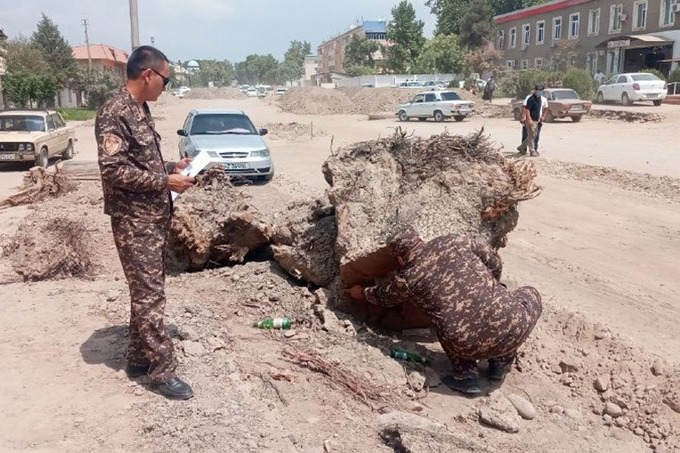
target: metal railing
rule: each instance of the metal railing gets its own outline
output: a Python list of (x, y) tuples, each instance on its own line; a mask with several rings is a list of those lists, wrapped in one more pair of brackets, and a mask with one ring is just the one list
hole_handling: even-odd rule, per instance
[(668, 90), (667, 94), (669, 95), (673, 95), (680, 94), (680, 82), (670, 82), (668, 83), (667, 84), (667, 90)]

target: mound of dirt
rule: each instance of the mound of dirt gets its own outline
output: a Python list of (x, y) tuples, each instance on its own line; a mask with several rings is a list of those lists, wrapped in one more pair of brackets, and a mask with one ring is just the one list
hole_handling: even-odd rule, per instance
[(64, 174), (61, 162), (50, 169), (35, 167), (31, 168), (24, 178), (24, 182), (20, 192), (0, 201), (0, 209), (15, 206), (36, 203), (51, 198), (57, 198), (73, 191), (77, 188), (77, 183), (70, 177)]
[(279, 106), (283, 111), (298, 114), (328, 115), (335, 114), (367, 114), (394, 113), (398, 105), (407, 101), (416, 93), (423, 90), (388, 88), (345, 88), (327, 89), (316, 87), (291, 88), (288, 93), (279, 99)]
[(91, 277), (96, 269), (92, 259), (92, 242), (90, 234), (84, 220), (58, 215), (38, 218), (30, 217), (22, 222), (15, 236), (3, 243), (3, 255), (9, 259), (14, 271), (28, 281), (35, 281), (76, 277), (83, 278)]
[(650, 122), (660, 122), (665, 120), (665, 116), (660, 114), (614, 110), (591, 109), (589, 115), (594, 118), (600, 118), (608, 120), (645, 123)]
[(273, 138), (284, 139), (294, 141), (312, 140), (313, 138), (327, 135), (324, 131), (314, 126), (313, 121), (308, 124), (304, 123), (291, 122), (289, 123), (266, 123), (263, 127), (267, 129)]
[(214, 88), (196, 87), (198, 88), (193, 88), (189, 91), (185, 93), (184, 97), (188, 99), (247, 99), (246, 95), (242, 93), (239, 89), (230, 87), (219, 87), (221, 88), (213, 87)]
[(657, 176), (645, 173), (621, 170), (610, 167), (605, 167), (560, 161), (549, 162), (541, 160), (538, 165), (542, 173), (554, 177), (566, 179), (572, 179), (605, 183), (623, 189), (676, 202), (680, 201), (680, 179), (667, 176)]
[(211, 169), (199, 177), (195, 186), (179, 197), (175, 205), (169, 236), (167, 263), (170, 271), (200, 270), (206, 267), (209, 263), (224, 264), (240, 263), (248, 253), (268, 244), (267, 227), (258, 221), (258, 211), (247, 204), (248, 195), (232, 184), (229, 176), (219, 169)]

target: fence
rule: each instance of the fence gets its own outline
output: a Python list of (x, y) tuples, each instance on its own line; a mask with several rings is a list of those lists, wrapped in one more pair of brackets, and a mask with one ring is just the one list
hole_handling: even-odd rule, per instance
[(680, 94), (680, 82), (671, 82), (667, 83), (668, 95), (675, 95)]

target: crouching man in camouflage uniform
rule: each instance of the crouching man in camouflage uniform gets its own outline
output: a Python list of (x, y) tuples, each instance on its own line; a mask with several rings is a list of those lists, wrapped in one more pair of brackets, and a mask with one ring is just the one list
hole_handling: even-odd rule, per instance
[(386, 307), (397, 306), (409, 300), (431, 318), (439, 340), (453, 367), (453, 376), (448, 376), (441, 380), (452, 389), (469, 394), (481, 393), (476, 360), (489, 359), (489, 379), (503, 380), (513, 361), (517, 350), (529, 336), (542, 312), (541, 298), (537, 290), (531, 287), (522, 287), (510, 293), (500, 281), (502, 265), (500, 257), (490, 248), (464, 236), (444, 235), (425, 243), (412, 232), (404, 232), (391, 241), (389, 245), (401, 264), (400, 270), (393, 278), (376, 286), (365, 288), (354, 286), (349, 291), (351, 297)]
[(165, 55), (153, 47), (143, 46), (133, 52), (127, 63), (128, 80), (125, 86), (104, 104), (98, 113), (95, 128), (104, 197), (105, 213), (111, 216), (112, 231), (130, 291), (131, 305), (127, 373), (131, 378), (147, 374), (165, 397), (177, 399), (187, 399), (193, 396), (192, 388), (176, 376), (177, 362), (173, 353), (173, 346), (164, 324), (164, 311), (166, 300), (164, 291), (165, 277), (164, 254), (172, 211), (170, 190), (181, 193), (193, 185), (194, 179), (178, 174), (190, 164), (188, 158), (176, 164), (164, 162), (160, 150), (160, 139), (146, 101), (156, 101), (169, 81), (169, 63)]

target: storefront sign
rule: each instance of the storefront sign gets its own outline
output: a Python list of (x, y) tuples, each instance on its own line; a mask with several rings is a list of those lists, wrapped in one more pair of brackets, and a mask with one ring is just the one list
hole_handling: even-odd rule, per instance
[(626, 40), (622, 40), (610, 41), (607, 43), (607, 47), (611, 49), (613, 48), (628, 47), (630, 46), (630, 41), (631, 40), (627, 39)]

